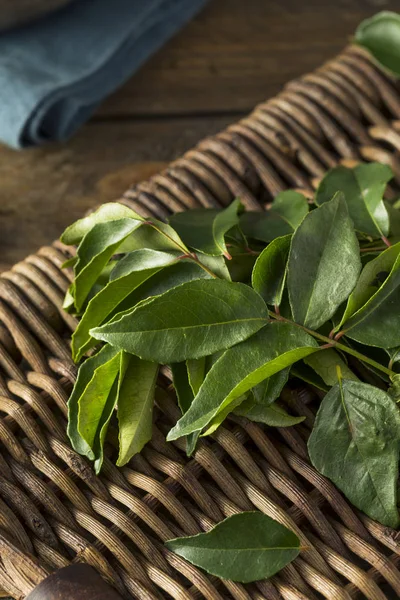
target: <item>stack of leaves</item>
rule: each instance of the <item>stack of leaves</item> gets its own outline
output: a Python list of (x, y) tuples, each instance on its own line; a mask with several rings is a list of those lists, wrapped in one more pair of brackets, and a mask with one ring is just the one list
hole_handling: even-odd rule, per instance
[[(185, 437), (188, 456), (195, 451), (198, 437), (212, 434), (231, 412), (271, 427), (288, 427), (303, 421), (303, 417), (289, 413), (279, 397), (288, 380), (301, 379), (325, 392), (308, 445), (311, 461), (318, 471), (331, 479), (353, 504), (378, 522), (391, 527), (398, 527), (397, 490), (400, 431), (398, 366), (400, 357), (400, 212), (382, 198), (392, 174), (388, 166), (372, 163), (350, 168), (336, 167), (323, 178), (312, 202), (296, 191), (282, 192), (266, 212), (245, 212), (238, 199), (224, 210), (200, 209), (172, 215), (168, 224), (141, 216), (120, 204), (107, 204), (67, 229), (61, 239), (67, 244), (78, 244), (77, 255), (72, 261), (76, 277), (66, 297), (65, 308), (82, 317), (72, 339), (73, 358), (78, 362), (89, 352), (90, 356), (81, 365), (69, 405), (68, 435), (76, 451), (94, 461), (97, 473), (101, 467), (107, 430), (116, 413), (119, 431), (118, 465), (123, 465), (151, 439), (152, 417), (159, 365), (169, 365), (182, 416), (169, 433), (168, 440)], [(255, 535), (260, 524), (250, 512), (241, 516), (247, 524), (221, 525), (210, 533), (169, 543), (172, 549), (221, 577), (232, 578), (232, 557), (211, 554), (220, 551), (226, 533), (243, 530), (243, 550), (253, 557), (264, 548), (287, 548), (276, 562), (260, 561), (264, 566), (255, 578), (269, 576), (295, 557), (300, 548), (297, 537), (275, 522), (266, 524), (267, 538)], [(248, 571), (239, 570), (236, 580), (247, 581), (255, 576), (248, 559)]]

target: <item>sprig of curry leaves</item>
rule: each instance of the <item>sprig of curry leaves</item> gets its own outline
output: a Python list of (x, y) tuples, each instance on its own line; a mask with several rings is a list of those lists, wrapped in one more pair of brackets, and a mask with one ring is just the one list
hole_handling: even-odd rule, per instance
[[(68, 435), (75, 450), (93, 460), (98, 473), (102, 466), (108, 427), (119, 428), (118, 466), (124, 465), (151, 439), (152, 413), (158, 390), (157, 376), (160, 364), (170, 366), (182, 416), (168, 434), (168, 441), (185, 437), (188, 456), (194, 452), (200, 436), (211, 435), (231, 412), (271, 427), (288, 427), (303, 421), (303, 416), (290, 414), (279, 396), (288, 380), (302, 379), (328, 392), (321, 403), (309, 442), (310, 459), (315, 467), (334, 482), (355, 506), (384, 525), (398, 527), (397, 488), (400, 433), (399, 397), (400, 315), (400, 223), (399, 210), (382, 198), (391, 173), (387, 166), (374, 163), (332, 169), (321, 182), (312, 203), (296, 190), (280, 193), (266, 212), (246, 212), (238, 199), (223, 210), (198, 209), (173, 215), (168, 223), (141, 216), (123, 205), (110, 203), (69, 227), (62, 236), (63, 243), (79, 245), (73, 265), (75, 277), (66, 298), (66, 309), (82, 317), (72, 339), (72, 354), (77, 363), (83, 359), (69, 404)], [(212, 547), (218, 535), (212, 531), (185, 543), (178, 539), (170, 543), (170, 548), (221, 577), (231, 577), (229, 539), (226, 548)], [(299, 541), (293, 533), (277, 525), (276, 535), (288, 539), (287, 551), (275, 550), (274, 559), (262, 576), (278, 571), (299, 549)], [(275, 541), (245, 536), (245, 529), (258, 519), (248, 514), (243, 525), (243, 556), (249, 557)], [(250, 566), (246, 572), (238, 568), (237, 581), (248, 581), (255, 576)], [(214, 554), (222, 568), (211, 571)], [(233, 530), (221, 526), (220, 534)]]

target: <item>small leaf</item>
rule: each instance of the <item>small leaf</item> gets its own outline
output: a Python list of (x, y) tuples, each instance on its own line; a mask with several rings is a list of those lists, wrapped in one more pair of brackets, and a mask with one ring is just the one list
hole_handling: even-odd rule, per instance
[(151, 362), (143, 361), (137, 357), (122, 352), (121, 377), (122, 383), (120, 383), (118, 391), (118, 404), (117, 413), (119, 425), (119, 454), (117, 466), (124, 466), (136, 454), (141, 451), (144, 446), (152, 437), (152, 421), (155, 387), (158, 371), (158, 364)]
[(400, 32), (400, 15), (394, 12), (387, 11), (383, 11), (361, 22), (356, 31), (355, 36), (355, 42), (368, 49), (371, 53), (382, 65), (400, 78), (400, 50), (399, 46)]
[(358, 377), (351, 371), (338, 352), (332, 348), (327, 348), (305, 358), (304, 357), (304, 362), (312, 368), (322, 379), (328, 386), (333, 386), (338, 383), (337, 368), (339, 367), (344, 379), (358, 381)]
[(113, 359), (118, 351), (112, 347), (107, 345), (102, 348), (99, 352), (92, 357), (88, 358), (80, 367), (78, 371), (78, 375), (71, 395), (68, 401), (68, 427), (67, 432), (73, 448), (80, 454), (87, 456), (93, 460), (94, 456), (93, 452), (88, 444), (82, 437), (78, 431), (78, 406), (79, 400), (85, 391), (89, 383), (92, 379), (97, 368)]
[(219, 278), (224, 279), (228, 281), (232, 280), (230, 273), (223, 256), (213, 256), (205, 254), (198, 252), (197, 255), (200, 264), (205, 266), (210, 271)]
[(285, 236), (292, 233), (300, 224), (309, 211), (309, 207), (306, 198), (301, 194), (292, 190), (288, 190), (280, 193), (273, 202), (270, 209), (263, 213), (257, 212), (244, 212), (240, 219), (240, 226), (245, 236), (268, 243), (278, 237)]
[[(189, 373), (185, 363), (175, 363), (171, 365), (171, 369), (173, 377), (173, 383), (177, 397), (179, 406), (183, 415), (189, 409), (194, 398), (194, 393), (189, 381)], [(197, 432), (196, 433), (188, 435), (186, 439), (186, 450), (187, 456), (191, 456), (195, 449), (199, 435)], [(191, 363), (200, 362), (204, 362), (204, 359), (199, 359), (198, 361), (192, 360)]]
[(300, 551), (300, 541), (294, 533), (276, 521), (261, 512), (244, 512), (227, 518), (208, 532), (189, 537), (177, 538), (166, 542), (167, 548), (209, 573), (224, 579), (245, 583), (268, 578), (276, 573), (296, 558)]
[(77, 221), (67, 228), (61, 236), (61, 240), (64, 244), (73, 245), (80, 243), (84, 236), (98, 223), (105, 223), (111, 221), (129, 218), (139, 221), (145, 220), (141, 216), (122, 204), (116, 203), (106, 203), (99, 207), (98, 209), (87, 216)]
[(316, 193), (315, 201), (318, 206), (329, 201), (340, 190), (344, 195), (350, 216), (353, 221), (356, 230), (373, 237), (378, 238), (389, 233), (389, 217), (382, 199), (388, 181), (394, 176), (389, 166), (378, 163), (359, 164), (353, 170), (342, 166), (331, 169), (322, 180)]
[(252, 287), (262, 296), (266, 303), (276, 306), (280, 305), (286, 278), (287, 263), (292, 235), (288, 235), (274, 239), (262, 252), (255, 263), (252, 275)]
[(188, 378), (193, 394), (196, 395), (198, 392), (204, 380), (206, 373), (206, 357), (203, 357), (199, 359), (190, 359), (186, 361), (186, 363)]
[(354, 314), (366, 304), (387, 279), (400, 253), (400, 243), (390, 247), (375, 258), (369, 261), (364, 267), (355, 288), (348, 299), (346, 308), (340, 323), (339, 328)]
[(302, 361), (293, 366), (291, 370), (292, 376), (297, 378), (325, 392), (329, 391), (329, 387), (325, 384), (322, 378), (312, 369)]
[(91, 299), (80, 322), (72, 337), (72, 352), (75, 362), (79, 361), (87, 350), (96, 343), (89, 334), (90, 329), (103, 324), (118, 305), (138, 287), (153, 275), (164, 267), (177, 262), (179, 253), (168, 253), (151, 250), (141, 249), (130, 253), (120, 260), (111, 273), (111, 280), (95, 297)]
[(304, 421), (305, 417), (301, 416), (297, 417), (290, 415), (279, 405), (276, 402), (268, 406), (260, 404), (250, 398), (239, 406), (235, 411), (236, 414), (243, 416), (252, 421), (262, 423), (272, 427), (289, 427), (300, 423)]
[(78, 431), (80, 435), (90, 448), (94, 451), (95, 447), (95, 440), (104, 424), (104, 412), (109, 417), (116, 404), (117, 398), (117, 389), (114, 385), (118, 380), (121, 361), (121, 353), (118, 353), (107, 362), (97, 367), (95, 370), (92, 378), (85, 389), (79, 400), (78, 423)]
[(264, 326), (267, 322), (266, 307), (259, 295), (246, 285), (219, 280), (199, 280), (183, 284), (155, 298), (146, 304), (138, 307), (118, 321), (90, 331), (91, 335), (112, 345), (145, 359), (165, 364), (180, 362), (189, 358), (199, 358), (206, 356), (244, 340)]
[(186, 245), (205, 254), (212, 255), (224, 255), (228, 258), (230, 258), (225, 241), (225, 234), (233, 227), (238, 224), (239, 220), (238, 213), (242, 207), (240, 200), (234, 200), (225, 210), (205, 209), (196, 209), (178, 213), (171, 216), (169, 222), (182, 239)]
[(244, 342), (230, 348), (217, 360), (208, 373), (201, 387), (190, 408), (169, 433), (167, 439), (172, 440), (202, 429), (210, 423), (213, 418), (235, 400), (264, 380), (311, 353), (318, 350), (318, 345), (313, 338), (294, 325), (282, 322), (270, 322), (263, 329)]
[(281, 370), (266, 379), (253, 388), (252, 391), (255, 401), (259, 404), (268, 405), (272, 404), (280, 395), (289, 378), (290, 367)]
[[(400, 345), (400, 316), (398, 308), (400, 301), (400, 255), (399, 253), (388, 276), (386, 271), (380, 272), (385, 274), (384, 282), (362, 307), (358, 310), (344, 323), (342, 331), (350, 338), (364, 344), (381, 348), (391, 348)], [(363, 298), (365, 298), (374, 282), (367, 287)], [(366, 266), (365, 270), (371, 265), (373, 261)], [(376, 278), (378, 280), (379, 272)]]
[(92, 287), (100, 274), (112, 256), (127, 237), (129, 237), (141, 224), (141, 222), (133, 219), (121, 219), (119, 220), (96, 224), (85, 236), (78, 248), (77, 254), (79, 259), (75, 266), (75, 279), (73, 289), (74, 293), (75, 305), (77, 312), (81, 309)]
[(366, 383), (344, 380), (329, 391), (322, 401), (308, 445), (309, 452), (312, 463), (319, 472), (331, 479), (352, 503), (366, 514), (384, 525), (395, 528), (399, 525), (399, 517), (397, 507), (397, 491), (400, 427), (400, 415), (397, 407), (388, 394), (381, 390)]
[(337, 194), (330, 202), (324, 203), (321, 207), (310, 212), (293, 235), (288, 264), (288, 288), (291, 307), (295, 321), (312, 329), (317, 329), (332, 317), (340, 305), (349, 295), (356, 285), (361, 267), (358, 243), (348, 211), (342, 194)]

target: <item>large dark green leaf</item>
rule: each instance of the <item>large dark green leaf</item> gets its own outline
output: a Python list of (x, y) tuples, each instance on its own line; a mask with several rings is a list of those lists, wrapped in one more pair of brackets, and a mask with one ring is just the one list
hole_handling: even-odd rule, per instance
[(299, 226), (303, 219), (307, 215), (309, 208), (306, 198), (302, 194), (290, 190), (280, 193), (272, 204), (270, 209), (264, 213), (256, 212), (245, 212), (240, 219), (240, 225), (243, 232), (247, 237), (262, 241), (268, 243), (276, 238), (290, 234)]
[(217, 360), (208, 373), (201, 387), (190, 408), (169, 433), (167, 439), (172, 440), (202, 429), (209, 424), (216, 415), (227, 408), (231, 403), (267, 378), (313, 352), (317, 351), (318, 345), (313, 338), (294, 325), (282, 322), (270, 322), (260, 331), (244, 342), (229, 349)]
[(187, 246), (206, 254), (213, 255), (225, 255), (228, 259), (230, 256), (225, 241), (225, 234), (233, 227), (238, 224), (239, 220), (238, 213), (242, 206), (239, 200), (234, 200), (225, 210), (205, 209), (196, 209), (178, 213), (170, 217), (169, 222)]
[(80, 311), (92, 287), (105, 266), (124, 241), (141, 225), (141, 221), (126, 218), (102, 223), (98, 223), (86, 234), (78, 248), (77, 254), (79, 259), (75, 266), (75, 280), (73, 286), (73, 292), (76, 310)]
[(361, 267), (358, 243), (343, 196), (340, 192), (329, 202), (325, 203), (319, 208), (310, 212), (293, 235), (288, 264), (288, 286), (290, 302), (294, 320), (312, 329), (317, 329), (332, 317), (343, 301), (347, 299), (357, 282)]
[(92, 357), (87, 359), (79, 368), (78, 375), (71, 395), (68, 401), (68, 427), (67, 432), (73, 448), (80, 454), (85, 455), (91, 459), (95, 458), (93, 452), (87, 443), (82, 437), (78, 431), (78, 414), (79, 400), (93, 377), (96, 369), (113, 359), (118, 352), (115, 348), (107, 345), (102, 348), (99, 352)]
[[(399, 310), (400, 300), (400, 255), (399, 253), (389, 274), (385, 279), (383, 283), (364, 305), (351, 316), (343, 325), (343, 330), (347, 336), (363, 344), (385, 348), (391, 348), (400, 345), (400, 314)], [(365, 298), (373, 285), (373, 281), (366, 289), (364, 296)], [(379, 274), (386, 276), (387, 272), (383, 271), (377, 274), (377, 285), (379, 282)], [(369, 267), (372, 263), (368, 263), (365, 268)]]
[(389, 217), (382, 199), (387, 182), (394, 176), (389, 166), (377, 163), (368, 164), (361, 164), (352, 169), (341, 166), (331, 169), (322, 180), (317, 191), (315, 200), (318, 205), (328, 202), (339, 190), (344, 194), (350, 216), (354, 223), (355, 229), (372, 237), (388, 236), (389, 230)]
[(294, 533), (276, 521), (261, 512), (245, 512), (227, 518), (208, 532), (189, 537), (173, 539), (165, 543), (167, 547), (193, 564), (202, 568), (207, 572), (224, 579), (245, 583), (269, 578), (295, 559), (300, 550), (300, 541)]
[(152, 438), (152, 420), (154, 400), (154, 393), (158, 370), (158, 365), (153, 362), (144, 361), (135, 356), (122, 353), (121, 373), (118, 391), (118, 398), (117, 411), (119, 427), (119, 454), (117, 465), (122, 467), (136, 454), (141, 451), (144, 445)]
[(61, 237), (61, 241), (68, 245), (74, 245), (80, 243), (83, 238), (96, 224), (101, 223), (128, 218), (140, 221), (145, 219), (124, 205), (117, 203), (106, 203), (99, 207), (98, 209), (87, 216), (75, 222), (65, 230)]
[(168, 253), (146, 249), (142, 249), (131, 252), (118, 262), (111, 273), (111, 280), (98, 294), (91, 299), (79, 324), (72, 337), (72, 353), (75, 361), (79, 361), (86, 351), (97, 342), (89, 335), (90, 329), (102, 325), (117, 306), (138, 287), (160, 270), (178, 261), (179, 253)]
[(287, 263), (292, 235), (287, 235), (275, 239), (265, 248), (258, 258), (254, 266), (252, 277), (252, 286), (264, 299), (266, 303), (273, 305), (279, 306), (282, 299), (283, 289), (285, 284)]
[(362, 22), (357, 29), (355, 35), (355, 41), (369, 50), (376, 59), (385, 67), (391, 71), (398, 77), (400, 77), (400, 14), (393, 12), (383, 11)]
[(189, 358), (198, 358), (206, 356), (244, 340), (264, 326), (267, 321), (266, 306), (260, 296), (246, 285), (214, 279), (205, 281), (201, 280), (189, 282), (173, 289), (145, 304), (138, 307), (118, 321), (90, 331), (92, 336), (144, 359), (166, 364), (183, 361)]
[(322, 401), (308, 445), (311, 461), (318, 471), (332, 480), (353, 504), (372, 518), (387, 526), (396, 527), (400, 524), (397, 506), (397, 491), (400, 427), (399, 409), (387, 393), (366, 383), (344, 380), (332, 388)]

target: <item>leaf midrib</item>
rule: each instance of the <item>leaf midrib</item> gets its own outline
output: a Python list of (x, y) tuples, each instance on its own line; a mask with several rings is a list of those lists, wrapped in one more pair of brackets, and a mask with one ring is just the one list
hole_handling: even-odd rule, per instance
[[(208, 324), (201, 324), (186, 326), (164, 328), (160, 329), (144, 330), (129, 330), (121, 332), (110, 332), (104, 331), (103, 333), (106, 335), (115, 334), (113, 335), (136, 333), (152, 333), (159, 332), (161, 333), (170, 331), (185, 330), (200, 328), (220, 326), (228, 325), (238, 323), (256, 321), (265, 321), (266, 324), (270, 320), (266, 317), (256, 317), (258, 318), (239, 319)], [(92, 332), (96, 332), (96, 330), (101, 328), (95, 328), (90, 331)], [(101, 331), (97, 332), (101, 334)]]

